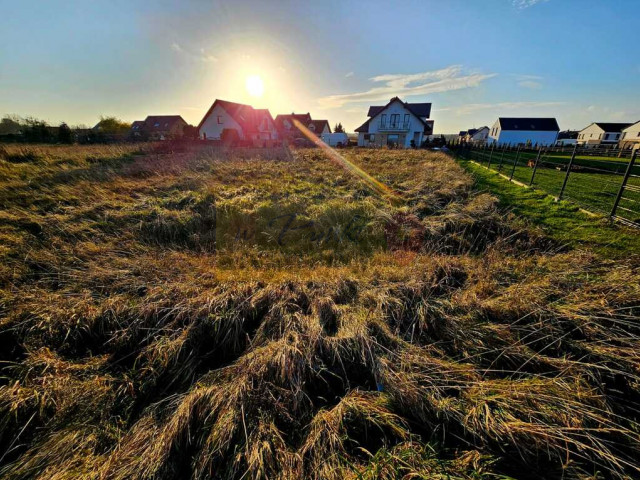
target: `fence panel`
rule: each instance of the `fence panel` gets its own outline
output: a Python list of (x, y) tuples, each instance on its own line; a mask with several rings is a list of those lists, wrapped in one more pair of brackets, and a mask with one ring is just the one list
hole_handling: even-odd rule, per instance
[(623, 150), (612, 148), (548, 147), (533, 148), (522, 146), (482, 146), (460, 145), (455, 153), (462, 158), (474, 161), (486, 167), (499, 172), (511, 180), (536, 187), (543, 190), (559, 199), (567, 199), (587, 210), (608, 215), (631, 225), (640, 227), (640, 166), (636, 161), (636, 154), (627, 149)]

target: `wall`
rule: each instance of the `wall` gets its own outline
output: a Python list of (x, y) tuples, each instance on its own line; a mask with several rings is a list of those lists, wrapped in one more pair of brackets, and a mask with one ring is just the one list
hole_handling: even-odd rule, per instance
[[(422, 141), (422, 136), (424, 129), (424, 125), (417, 117), (404, 107), (400, 101), (396, 101), (370, 120), (369, 127), (369, 133), (376, 134), (375, 144), (382, 145), (386, 144), (386, 134), (398, 134), (402, 139), (402, 146), (408, 149), (411, 145), (411, 141), (414, 137), (414, 132), (420, 132), (418, 147)], [(399, 124), (404, 124), (404, 115), (409, 114), (409, 131), (392, 131), (384, 130), (384, 143), (382, 143), (383, 136), (379, 134), (379, 125), (383, 114), (386, 114), (386, 121), (388, 125), (392, 114), (400, 114)]]
[[(200, 138), (205, 138), (204, 136), (206, 133), (206, 138), (212, 140), (220, 140), (223, 129), (233, 129), (237, 131), (240, 139), (244, 139), (244, 134), (242, 129), (238, 123), (219, 105), (216, 105), (210, 114), (200, 128), (199, 131)], [(218, 123), (218, 116), (221, 116), (222, 125)]]
[(623, 131), (625, 134), (620, 143), (625, 148), (629, 148), (640, 143), (640, 122), (635, 123), (637, 124), (632, 125)]
[(501, 129), (499, 120), (497, 120), (494, 123), (490, 128), (489, 134), (487, 138), (487, 144), (491, 144), (496, 142), (500, 134)]
[(532, 145), (551, 145), (555, 144), (557, 138), (558, 132), (552, 131), (521, 131), (501, 130), (498, 137), (497, 142), (498, 145), (510, 144), (512, 145), (525, 144), (529, 142)]
[(592, 124), (587, 127), (579, 132), (577, 142), (580, 145), (596, 145), (601, 143), (601, 135), (605, 135), (601, 128), (594, 124)]

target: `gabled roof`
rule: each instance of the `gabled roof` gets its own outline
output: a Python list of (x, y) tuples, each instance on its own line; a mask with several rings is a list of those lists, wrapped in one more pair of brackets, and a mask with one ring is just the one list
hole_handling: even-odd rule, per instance
[(573, 131), (568, 130), (564, 131), (560, 131), (558, 135), (557, 140), (570, 139), (577, 139), (578, 137), (579, 132), (577, 131)]
[(620, 132), (624, 129), (632, 125), (633, 124), (627, 123), (609, 123), (596, 122), (592, 123), (594, 124), (600, 128), (605, 132)]
[(197, 129), (200, 129), (205, 121), (210, 115), (216, 106), (222, 107), (241, 127), (245, 133), (253, 133), (259, 131), (259, 125), (265, 117), (269, 118), (273, 123), (273, 119), (268, 109), (254, 109), (252, 106), (223, 100), (216, 99), (199, 124)]
[(143, 129), (145, 125), (145, 121), (134, 121), (131, 125), (131, 129), (134, 130), (139, 131)]
[(297, 114), (293, 113), (291, 114), (278, 114), (275, 119), (275, 124), (277, 129), (282, 132), (286, 130), (284, 126), (284, 121), (287, 120), (293, 127), (293, 119), (297, 120), (304, 125), (308, 125), (312, 121), (310, 113), (302, 114)]
[(368, 129), (371, 118), (369, 118), (359, 127), (355, 129), (355, 132), (360, 133), (368, 133)]
[(327, 129), (328, 128), (330, 134), (331, 132), (331, 128), (328, 121), (326, 120), (312, 120), (307, 124), (311, 130), (310, 126), (313, 125), (314, 127), (313, 131), (317, 133), (321, 133), (326, 125)]
[(145, 119), (144, 124), (144, 129), (148, 131), (154, 131), (156, 132), (167, 131), (174, 127), (177, 124), (182, 124), (187, 125), (187, 123), (183, 120), (181, 116), (177, 115), (156, 115), (154, 116), (149, 116)]
[(393, 101), (398, 100), (409, 110), (415, 115), (420, 118), (423, 117), (429, 118), (431, 109), (431, 103), (412, 103), (404, 102), (397, 97), (393, 97), (387, 105), (381, 106), (370, 106), (367, 116), (370, 117), (374, 117), (390, 105)]
[(529, 118), (525, 117), (521, 118), (507, 117), (499, 117), (498, 121), (500, 124), (501, 130), (514, 131), (559, 131), (559, 127), (555, 118)]

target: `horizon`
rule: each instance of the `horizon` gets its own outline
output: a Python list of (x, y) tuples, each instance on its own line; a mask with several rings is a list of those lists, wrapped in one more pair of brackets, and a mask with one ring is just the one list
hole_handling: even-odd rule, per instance
[[(151, 115), (180, 115), (190, 124), (197, 125), (216, 98), (268, 108), (272, 115), (309, 112), (314, 119), (327, 119), (332, 127), (341, 122), (349, 133), (365, 121), (369, 105), (385, 104), (395, 95), (407, 102), (431, 102), (436, 135), (492, 125), (498, 117), (556, 117), (562, 130), (579, 130), (594, 122), (634, 122), (640, 120), (640, 97), (636, 94), (640, 73), (640, 55), (634, 49), (634, 16), (626, 14), (636, 3), (627, 0), (611, 4), (554, 0), (494, 0), (481, 5), (462, 2), (403, 2), (390, 11), (386, 2), (310, 5), (284, 1), (276, 7), (251, 0), (228, 4), (192, 1), (182, 2), (114, 2), (88, 5), (73, 1), (63, 5), (2, 2), (0, 38), (5, 48), (0, 51), (0, 114), (40, 118), (52, 124), (95, 125), (101, 116), (114, 116), (131, 123)], [(8, 49), (19, 38), (18, 48)]]

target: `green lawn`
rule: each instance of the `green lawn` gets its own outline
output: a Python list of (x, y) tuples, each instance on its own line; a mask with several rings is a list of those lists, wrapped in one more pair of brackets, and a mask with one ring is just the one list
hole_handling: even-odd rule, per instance
[[(575, 166), (570, 175), (563, 195), (564, 199), (572, 200), (586, 210), (606, 214), (610, 214), (629, 160), (613, 158), (607, 162), (580, 157), (574, 160)], [(566, 174), (566, 167), (569, 157), (547, 156), (542, 155), (532, 184), (554, 196), (559, 196)], [(533, 169), (528, 166), (529, 161), (535, 161), (536, 154), (524, 151), (517, 158), (515, 169), (516, 152), (494, 153), (491, 159), (491, 168), (509, 176), (513, 173), (513, 179), (529, 185), (532, 179)], [(625, 191), (619, 206), (618, 215), (636, 222), (640, 222), (640, 177), (630, 177), (628, 183), (632, 188)], [(490, 155), (484, 151), (472, 151), (467, 157), (487, 167)], [(631, 172), (640, 176), (640, 165), (636, 164)]]
[[(558, 202), (548, 194), (535, 188), (524, 188), (508, 181), (495, 172), (463, 159), (459, 160), (464, 168), (474, 176), (478, 188), (489, 191), (498, 197), (502, 206), (507, 207), (517, 215), (540, 228), (548, 235), (574, 248), (588, 248), (613, 258), (637, 255), (640, 250), (640, 231), (635, 229), (611, 223), (605, 216), (593, 216), (583, 212), (575, 205), (570, 202), (562, 201)], [(557, 182), (561, 175), (548, 179), (548, 183)], [(545, 172), (538, 177), (545, 182)], [(516, 172), (523, 172), (525, 168), (517, 167)], [(594, 181), (589, 176), (585, 176), (588, 182)], [(527, 169), (530, 177), (531, 169)], [(574, 182), (574, 187), (580, 184)], [(581, 178), (579, 174), (575, 178)]]

